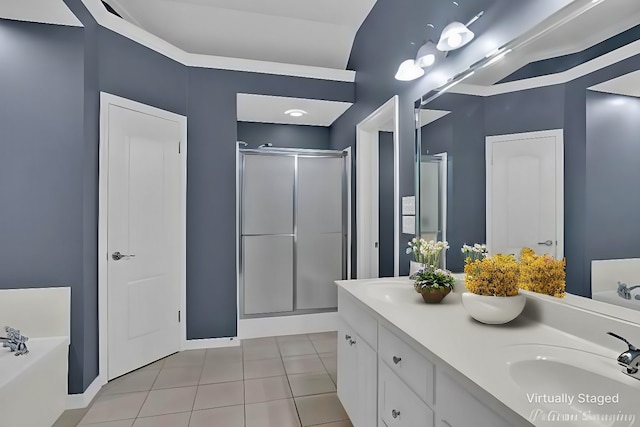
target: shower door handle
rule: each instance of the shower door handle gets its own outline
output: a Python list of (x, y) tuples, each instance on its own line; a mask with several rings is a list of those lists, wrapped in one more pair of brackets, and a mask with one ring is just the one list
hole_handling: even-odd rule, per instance
[(553, 241), (551, 240), (547, 240), (543, 242), (538, 242), (538, 245), (542, 245), (551, 246), (553, 245)]

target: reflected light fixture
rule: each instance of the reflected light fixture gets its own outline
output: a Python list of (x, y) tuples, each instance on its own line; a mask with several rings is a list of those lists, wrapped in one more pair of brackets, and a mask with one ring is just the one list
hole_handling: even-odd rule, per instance
[(305, 110), (297, 109), (292, 109), (285, 111), (285, 113), (283, 113), (292, 117), (301, 117), (307, 114), (308, 114)]
[(415, 61), (416, 65), (422, 68), (426, 68), (434, 64), (438, 58), (444, 54), (437, 49), (435, 44), (431, 41), (427, 41), (424, 45), (421, 46), (417, 53)]
[(460, 22), (456, 21), (449, 24), (442, 31), (437, 47), (438, 50), (446, 52), (460, 48), (472, 41), (475, 35), (468, 27), (483, 15), (485, 11), (481, 11), (469, 21), (466, 25)]
[(395, 80), (406, 81), (411, 81), (416, 79), (424, 75), (425, 71), (421, 67), (417, 65), (415, 59), (408, 59), (401, 63), (395, 76)]

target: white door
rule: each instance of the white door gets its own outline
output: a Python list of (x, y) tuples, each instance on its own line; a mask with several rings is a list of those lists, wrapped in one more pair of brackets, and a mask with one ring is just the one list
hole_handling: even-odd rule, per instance
[(547, 131), (487, 138), (487, 245), (490, 253), (519, 254), (522, 248), (528, 247), (540, 254), (546, 253), (558, 258), (562, 258), (563, 216), (562, 131)]
[(180, 338), (179, 326), (181, 245), (180, 236), (182, 183), (179, 147), (181, 128), (178, 122), (109, 104), (107, 131), (108, 157), (108, 268), (108, 380), (120, 376), (179, 350)]

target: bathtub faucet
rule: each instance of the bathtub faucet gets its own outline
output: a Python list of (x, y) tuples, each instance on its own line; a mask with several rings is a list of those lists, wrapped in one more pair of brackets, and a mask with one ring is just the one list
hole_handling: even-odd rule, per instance
[[(628, 285), (619, 281), (618, 282), (617, 294), (623, 299), (630, 300), (631, 298), (631, 290), (633, 290), (637, 288), (640, 288), (640, 285), (636, 285), (634, 286), (628, 287)], [(635, 295), (635, 300), (640, 300), (640, 296), (639, 295)]]
[(11, 352), (15, 352), (15, 356), (23, 355), (28, 353), (29, 351), (26, 345), (28, 338), (20, 333), (20, 331), (10, 327), (6, 326), (4, 329), (7, 335), (6, 339), (0, 337), (0, 339), (3, 343), (3, 348), (9, 348)]

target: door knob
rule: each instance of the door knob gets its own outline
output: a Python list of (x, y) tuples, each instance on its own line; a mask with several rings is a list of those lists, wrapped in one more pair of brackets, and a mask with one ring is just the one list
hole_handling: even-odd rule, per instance
[(114, 261), (119, 261), (117, 260), (132, 258), (136, 256), (132, 254), (128, 255), (122, 254), (118, 251), (116, 252), (114, 252), (111, 257)]
[(553, 241), (551, 240), (547, 240), (543, 242), (538, 242), (538, 245), (542, 245), (551, 246), (553, 245)]

